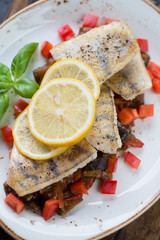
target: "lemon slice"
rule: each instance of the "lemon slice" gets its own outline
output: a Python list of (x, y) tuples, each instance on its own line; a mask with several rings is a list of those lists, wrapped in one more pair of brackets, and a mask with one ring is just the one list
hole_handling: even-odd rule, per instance
[(80, 80), (86, 84), (93, 93), (96, 100), (98, 99), (100, 92), (100, 84), (96, 75), (92, 68), (85, 63), (81, 61), (74, 59), (65, 59), (60, 61), (59, 61), (54, 64), (48, 69), (43, 78), (41, 85), (42, 86), (47, 82), (53, 79), (57, 78), (61, 78), (65, 77), (74, 78)]
[(91, 129), (95, 119), (96, 101), (92, 93), (86, 85), (82, 82), (78, 80), (70, 78), (63, 78), (50, 81), (37, 91), (31, 100), (28, 109), (28, 121), (30, 130), (33, 136), (45, 144), (54, 146), (58, 147), (74, 145), (83, 139)]
[(39, 160), (43, 160), (51, 158), (61, 154), (62, 153), (67, 150), (67, 147), (56, 148), (52, 147), (51, 147), (40, 142), (35, 138), (32, 135), (29, 129), (27, 119), (27, 110), (24, 110), (18, 117), (15, 122), (13, 129), (13, 135), (15, 144), (20, 152), (24, 155), (32, 159)]

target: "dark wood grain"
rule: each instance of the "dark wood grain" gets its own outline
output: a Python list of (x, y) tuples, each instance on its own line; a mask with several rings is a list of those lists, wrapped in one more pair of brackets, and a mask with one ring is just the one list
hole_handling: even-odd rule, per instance
[[(160, 240), (160, 199), (158, 202), (145, 213), (140, 217), (134, 221), (124, 228), (107, 237), (106, 237), (102, 240)], [(10, 8), (4, 19), (6, 19), (11, 16), (15, 13), (28, 5), (33, 2), (35, 1), (33, 0), (13, 0)], [(13, 240), (11, 237), (0, 228), (0, 240)], [(160, 0), (152, 0), (151, 2), (155, 3), (158, 6), (160, 6)], [(6, 0), (0, 0), (0, 1), (4, 1), (4, 5)], [(0, 15), (1, 13), (1, 8), (0, 10)]]
[(117, 236), (116, 240), (127, 240), (131, 239), (142, 240), (160, 240), (160, 201), (158, 201), (153, 207), (140, 217), (136, 220), (134, 221), (126, 227), (121, 230), (117, 235)]
[(5, 20), (11, 16), (25, 7), (29, 5), (29, 0), (13, 0), (12, 3), (12, 4), (7, 14), (4, 19)]
[(104, 240), (160, 240), (160, 200), (154, 204), (149, 210), (137, 219), (119, 231), (103, 239)]

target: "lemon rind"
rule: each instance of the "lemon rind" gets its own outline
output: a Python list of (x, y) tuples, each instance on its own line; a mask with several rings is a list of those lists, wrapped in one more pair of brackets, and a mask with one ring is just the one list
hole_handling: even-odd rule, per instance
[(42, 155), (42, 153), (40, 154), (32, 154), (26, 153), (28, 152), (24, 150), (23, 147), (20, 147), (21, 144), (19, 144), (19, 140), (17, 139), (16, 128), (17, 130), (17, 125), (20, 120), (21, 117), (27, 109), (25, 109), (17, 118), (14, 123), (12, 132), (13, 134), (14, 142), (17, 148), (21, 154), (31, 159), (36, 160), (47, 160), (57, 156), (61, 154), (67, 150), (68, 148), (69, 147), (64, 147), (58, 151), (57, 150), (55, 154), (55, 150), (51, 151), (49, 155), (49, 153), (45, 154)]
[[(63, 63), (67, 63), (71, 62), (72, 64), (76, 63), (76, 65), (83, 65), (85, 68), (90, 70), (89, 75), (92, 75), (93, 75), (94, 79), (95, 79), (94, 83), (96, 83), (95, 86), (96, 86), (95, 91), (93, 94), (96, 100), (97, 100), (100, 94), (100, 84), (98, 79), (93, 69), (87, 64), (86, 63), (76, 59), (70, 58), (66, 58), (68, 59), (59, 60), (61, 61), (56, 62), (51, 66), (49, 68), (46, 72), (41, 83), (40, 87), (42, 87), (49, 81), (46, 81), (46, 78), (48, 78), (49, 74), (50, 76), (53, 70), (53, 67), (58, 69), (58, 67), (56, 66), (63, 64)], [(63, 78), (65, 77), (64, 75)], [(91, 77), (93, 76), (91, 76), (89, 76)]]

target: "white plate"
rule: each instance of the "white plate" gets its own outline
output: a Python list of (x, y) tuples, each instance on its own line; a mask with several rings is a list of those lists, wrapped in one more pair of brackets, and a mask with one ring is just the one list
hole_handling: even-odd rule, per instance
[[(119, 159), (117, 172), (114, 175), (114, 179), (118, 180), (117, 192), (115, 196), (101, 195), (98, 191), (98, 182), (89, 192), (89, 196), (84, 197), (84, 201), (70, 212), (64, 219), (57, 215), (54, 220), (45, 222), (42, 217), (27, 211), (25, 211), (18, 216), (4, 203), (5, 194), (3, 188), (3, 184), (6, 178), (7, 169), (9, 162), (8, 154), (9, 149), (0, 137), (0, 157), (4, 157), (0, 162), (0, 221), (3, 228), (8, 229), (9, 233), (17, 239), (22, 239), (33, 240), (37, 239), (42, 240), (61, 239), (70, 240), (99, 239), (115, 231), (124, 226), (141, 214), (155, 202), (160, 197), (160, 156), (159, 152), (160, 140), (160, 129), (159, 125), (160, 111), (160, 95), (156, 95), (151, 90), (146, 93), (146, 103), (155, 103), (155, 117), (143, 120), (145, 121), (137, 120), (135, 130), (136, 136), (142, 140), (145, 144), (143, 149), (132, 149), (131, 151), (143, 161), (138, 170), (135, 170), (126, 164), (123, 159)], [(0, 62), (10, 66), (11, 61), (19, 49), (27, 43), (34, 41), (41, 42), (44, 40), (50, 40), (54, 45), (60, 42), (57, 32), (57, 29), (67, 22), (77, 33), (83, 17), (85, 13), (93, 13), (102, 17), (107, 18), (124, 19), (129, 25), (137, 37), (142, 38), (147, 38), (149, 41), (150, 54), (153, 60), (160, 64), (160, 59), (159, 55), (160, 51), (160, 30), (159, 25), (160, 17), (157, 11), (143, 1), (139, 0), (85, 0), (81, 1), (70, 0), (58, 2), (52, 0), (39, 2), (27, 8), (14, 16), (0, 27)], [(45, 62), (38, 52), (30, 65), (26, 75), (33, 78), (31, 71)], [(10, 107), (10, 111), (4, 119), (2, 124), (13, 124), (12, 111)], [(16, 101), (17, 97), (12, 95), (12, 103)]]

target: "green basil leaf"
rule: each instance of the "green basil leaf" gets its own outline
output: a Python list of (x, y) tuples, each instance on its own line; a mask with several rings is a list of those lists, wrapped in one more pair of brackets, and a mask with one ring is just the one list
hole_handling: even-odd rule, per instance
[(1, 93), (0, 96), (0, 121), (1, 121), (4, 115), (8, 108), (9, 104), (9, 96), (8, 92), (4, 92), (6, 93)]
[(3, 75), (0, 75), (0, 82), (10, 82), (12, 80), (9, 80), (7, 76)]
[(12, 82), (1, 82), (0, 80), (0, 92), (3, 92), (8, 90), (12, 88), (14, 83)]
[(1, 63), (0, 64), (0, 77), (4, 77), (3, 76), (7, 79), (9, 80), (7, 81), (11, 81), (11, 76), (10, 69), (5, 65)]
[(30, 79), (27, 78), (23, 78), (19, 80), (14, 83), (13, 87), (16, 93), (25, 98), (31, 98), (38, 89), (39, 89), (39, 85), (34, 81)]
[(14, 58), (11, 65), (11, 71), (15, 79), (19, 78), (23, 75), (27, 68), (29, 62), (33, 54), (37, 48), (38, 47), (38, 43), (30, 43), (26, 45), (25, 45), (18, 53)]

